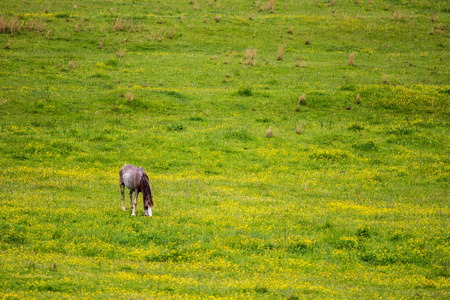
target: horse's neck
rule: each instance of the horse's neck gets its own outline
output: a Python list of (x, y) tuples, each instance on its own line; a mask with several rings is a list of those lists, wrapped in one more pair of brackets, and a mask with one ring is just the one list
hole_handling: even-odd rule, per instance
[(146, 195), (147, 196), (151, 196), (151, 192), (149, 183), (148, 178), (147, 176), (143, 176), (141, 180), (142, 189), (142, 193)]

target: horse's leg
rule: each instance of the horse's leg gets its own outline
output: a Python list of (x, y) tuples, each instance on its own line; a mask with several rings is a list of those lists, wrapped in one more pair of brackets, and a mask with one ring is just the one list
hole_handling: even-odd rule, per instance
[(139, 192), (139, 191), (137, 188), (135, 191), (135, 194), (133, 206), (133, 214), (131, 215), (135, 216), (137, 203)]
[[(132, 216), (135, 216), (136, 207), (133, 203), (133, 191), (130, 191), (129, 195), (130, 197), (130, 203), (132, 210)], [(135, 193), (136, 195), (136, 192)]]
[(121, 192), (122, 206), (122, 210), (124, 211), (126, 210), (124, 202), (124, 185), (125, 184), (121, 183), (120, 188)]

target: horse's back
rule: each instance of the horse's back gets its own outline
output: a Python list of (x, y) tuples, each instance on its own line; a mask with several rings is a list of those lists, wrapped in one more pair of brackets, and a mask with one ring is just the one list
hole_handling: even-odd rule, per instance
[(120, 175), (120, 181), (121, 185), (123, 183), (127, 188), (131, 190), (135, 190), (137, 180), (136, 180), (140, 173), (138, 168), (133, 165), (128, 164), (123, 167), (122, 167), (119, 173)]
[(135, 166), (130, 164), (126, 164), (128, 165), (125, 165), (121, 168), (120, 173), (121, 174), (132, 171), (136, 171), (138, 168)]

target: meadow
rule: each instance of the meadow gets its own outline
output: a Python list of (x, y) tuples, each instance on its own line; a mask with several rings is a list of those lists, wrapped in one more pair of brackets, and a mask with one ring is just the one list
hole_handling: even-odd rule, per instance
[[(347, 299), (448, 299), (450, 295), (450, 208), (449, 201), (450, 155), (450, 1), (440, 0), (292, 0), (281, 1), (197, 0), (192, 1), (72, 0), (2, 0), (0, 6), (0, 299), (9, 299)], [(118, 172), (125, 163), (143, 167), (149, 176), (155, 204), (152, 218), (144, 217), (142, 201), (138, 202), (136, 217), (131, 216), (129, 200), (122, 212)]]

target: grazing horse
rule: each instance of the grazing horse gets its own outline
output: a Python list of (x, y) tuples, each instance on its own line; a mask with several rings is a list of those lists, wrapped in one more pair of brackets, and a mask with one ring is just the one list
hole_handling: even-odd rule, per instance
[[(152, 215), (153, 199), (149, 184), (149, 178), (142, 167), (137, 168), (133, 165), (126, 165), (122, 167), (119, 173), (120, 177), (120, 185), (122, 201), (122, 210), (126, 211), (124, 201), (124, 187), (126, 186), (130, 191), (129, 193), (132, 211), (132, 216), (136, 216), (136, 208), (138, 197), (139, 192), (141, 192), (143, 196), (144, 211), (144, 215), (151, 217)], [(134, 203), (133, 202), (133, 192), (135, 192)]]

